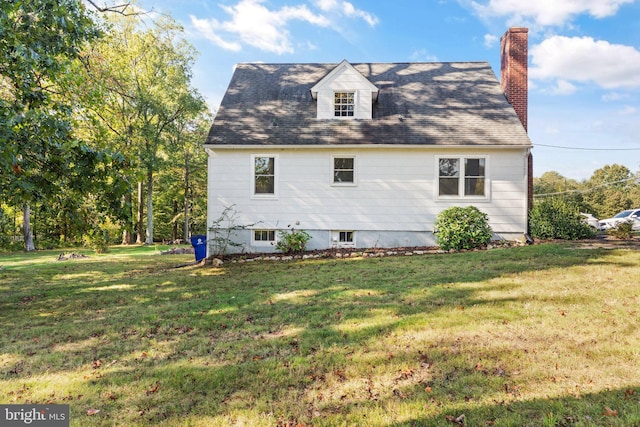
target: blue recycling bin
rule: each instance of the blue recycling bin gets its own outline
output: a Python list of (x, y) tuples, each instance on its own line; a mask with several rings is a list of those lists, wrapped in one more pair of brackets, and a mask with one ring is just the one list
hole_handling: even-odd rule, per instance
[(194, 248), (195, 257), (197, 263), (206, 257), (206, 235), (193, 235), (190, 239), (191, 243)]

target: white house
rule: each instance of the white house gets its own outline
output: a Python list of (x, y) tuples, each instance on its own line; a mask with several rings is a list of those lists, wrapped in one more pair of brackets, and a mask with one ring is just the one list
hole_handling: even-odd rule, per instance
[(350, 63), (345, 60), (337, 64), (238, 64), (205, 143), (208, 154), (208, 225), (213, 224), (228, 207), (235, 211), (234, 225), (252, 225), (232, 237), (244, 252), (272, 252), (279, 233), (290, 226), (307, 231), (312, 237), (307, 246), (310, 250), (337, 247), (402, 247), (435, 245), (434, 222), (439, 212), (452, 206), (475, 206), (487, 214), (496, 238), (519, 239), (526, 233), (532, 181), (531, 143), (527, 134), (527, 29), (511, 28), (502, 38), (502, 69), (500, 82), (487, 62), (421, 63)]

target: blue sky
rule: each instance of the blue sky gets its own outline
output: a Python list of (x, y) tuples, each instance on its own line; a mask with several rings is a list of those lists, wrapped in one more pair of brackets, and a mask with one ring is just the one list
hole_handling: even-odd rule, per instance
[(287, 63), (294, 62), (318, 62), (337, 63), (344, 59), (350, 62), (488, 61), (499, 77), (499, 38), (509, 26), (529, 27), (529, 134), (534, 146), (534, 176), (553, 170), (569, 178), (586, 179), (597, 169), (607, 164), (623, 164), (634, 172), (640, 170), (640, 0), (411, 0), (379, 1), (351, 0), (138, 0), (138, 6), (156, 13), (167, 13), (184, 26), (187, 38), (200, 53), (194, 72), (193, 83), (215, 111), (221, 100), (237, 62)]

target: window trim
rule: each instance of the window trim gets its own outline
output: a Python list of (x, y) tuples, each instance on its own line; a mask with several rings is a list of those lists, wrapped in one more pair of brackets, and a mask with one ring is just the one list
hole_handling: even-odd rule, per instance
[[(331, 246), (335, 248), (349, 248), (356, 247), (356, 236), (357, 234), (355, 230), (333, 230), (331, 233)], [(341, 233), (351, 233), (351, 241), (340, 241)]]
[[(255, 246), (274, 246), (277, 242), (277, 234), (275, 229), (251, 229), (251, 244)], [(256, 239), (256, 232), (267, 233), (273, 233), (273, 240), (260, 240)]]
[[(435, 156), (435, 177), (434, 194), (435, 200), (462, 200), (485, 201), (490, 201), (490, 193), (490, 161), (488, 155), (469, 155), (451, 154), (449, 155), (441, 155)], [(457, 159), (459, 162), (458, 195), (440, 195), (440, 159)], [(485, 163), (484, 168), (484, 195), (465, 195), (466, 173), (466, 166), (465, 161), (470, 159), (484, 159)]]
[[(350, 187), (357, 186), (357, 156), (352, 154), (335, 154), (331, 156), (331, 173), (330, 178), (331, 186), (342, 187)], [(335, 175), (336, 171), (335, 166), (335, 159), (344, 159), (348, 158), (353, 159), (353, 182), (335, 182)]]
[[(333, 90), (332, 103), (332, 112), (333, 110), (332, 118), (339, 120), (351, 120), (357, 118), (358, 93), (358, 91), (353, 89), (342, 89), (338, 90)], [(353, 104), (352, 115), (336, 115), (336, 95), (337, 93), (353, 94)], [(344, 105), (349, 105), (348, 103)]]
[[(278, 155), (274, 154), (252, 154), (250, 163), (251, 183), (250, 194), (252, 199), (277, 199), (278, 195), (278, 182), (279, 164)], [(262, 158), (264, 157), (269, 158), (273, 158), (274, 162), (274, 193), (255, 193), (256, 180), (256, 176), (255, 163), (257, 158)]]

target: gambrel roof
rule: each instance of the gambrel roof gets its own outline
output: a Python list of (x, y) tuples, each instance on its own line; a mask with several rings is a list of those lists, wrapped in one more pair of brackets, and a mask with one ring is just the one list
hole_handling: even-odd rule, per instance
[(356, 119), (349, 120), (317, 119), (317, 101), (313, 99), (311, 89), (341, 64), (276, 64), (244, 63), (237, 66), (206, 141), (207, 146), (290, 146), (359, 145), (491, 146), (530, 147), (531, 143), (512, 106), (507, 102), (498, 80), (487, 62), (458, 62), (454, 63), (364, 63), (351, 65), (379, 90), (378, 96), (372, 106), (372, 120)]

